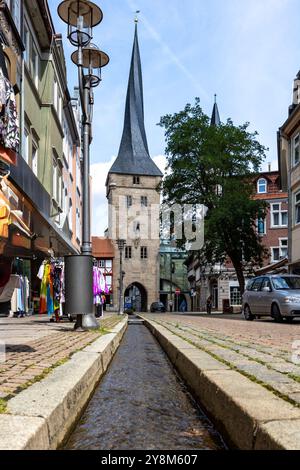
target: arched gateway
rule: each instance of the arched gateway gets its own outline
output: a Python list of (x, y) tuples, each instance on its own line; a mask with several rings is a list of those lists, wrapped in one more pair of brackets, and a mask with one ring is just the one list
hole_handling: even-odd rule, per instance
[(125, 291), (124, 300), (124, 305), (125, 309), (133, 309), (137, 312), (147, 312), (147, 292), (143, 285), (137, 282), (133, 282)]

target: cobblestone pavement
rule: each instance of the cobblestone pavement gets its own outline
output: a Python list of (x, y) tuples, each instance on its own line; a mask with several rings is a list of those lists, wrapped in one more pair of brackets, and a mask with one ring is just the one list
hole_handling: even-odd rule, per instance
[[(0, 361), (0, 398), (5, 398), (16, 394), (34, 382), (41, 379), (55, 367), (71, 357), (72, 354), (82, 349), (97, 339), (103, 333), (100, 329), (96, 331), (82, 332), (74, 332), (74, 324), (69, 322), (55, 323), (50, 323), (48, 317), (44, 316), (34, 316), (21, 319), (5, 318), (0, 318), (0, 341), (5, 347), (5, 361)], [(101, 321), (101, 327), (105, 329), (111, 328), (119, 322), (120, 317), (108, 314)]]
[[(282, 398), (300, 407), (300, 322), (296, 322), (292, 325), (284, 323), (278, 324), (269, 319), (252, 322), (247, 322), (238, 316), (229, 316), (225, 318), (221, 316), (197, 316), (185, 314), (151, 314), (146, 317), (156, 321), (178, 336), (186, 340), (247, 377), (263, 386)], [(293, 345), (294, 341), (299, 341), (298, 349), (299, 353), (297, 362), (293, 356)]]

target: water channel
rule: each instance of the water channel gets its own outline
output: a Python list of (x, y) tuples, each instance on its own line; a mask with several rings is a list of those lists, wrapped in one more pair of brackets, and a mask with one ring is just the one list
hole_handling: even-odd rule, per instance
[(189, 450), (207, 449), (216, 450), (225, 448), (221, 437), (217, 432), (193, 399), (172, 366), (163, 350), (146, 327), (141, 324), (130, 324), (121, 344), (107, 372), (101, 381), (85, 412), (65, 447), (70, 450)]

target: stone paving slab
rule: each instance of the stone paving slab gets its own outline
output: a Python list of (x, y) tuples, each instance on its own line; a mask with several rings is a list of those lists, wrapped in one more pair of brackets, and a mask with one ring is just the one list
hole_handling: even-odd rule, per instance
[(34, 417), (12, 416), (6, 415), (0, 415), (0, 444), (1, 450), (18, 450), (23, 448), (27, 444), (27, 450), (36, 450), (37, 448), (41, 450), (47, 450), (49, 447), (49, 441), (46, 421), (42, 418)]
[(258, 428), (255, 445), (255, 449), (266, 450), (282, 450), (286, 449), (293, 450), (299, 450), (300, 434), (300, 421), (298, 418), (297, 420), (281, 421), (275, 421), (263, 424)]
[[(74, 331), (74, 324), (69, 323), (55, 324), (49, 323), (48, 318), (31, 317), (24, 319), (5, 319), (7, 323), (11, 320), (23, 320), (23, 329), (26, 333), (24, 338), (20, 338), (18, 333), (12, 344), (10, 343), (12, 339), (12, 331), (10, 327), (6, 337), (2, 329), (5, 322), (0, 323), (0, 331), (2, 331), (2, 337), (7, 339), (6, 361), (2, 365), (0, 362), (0, 398), (4, 398), (16, 394), (20, 392), (29, 385), (45, 375), (55, 367), (69, 358), (75, 353), (89, 345), (102, 335), (101, 331), (78, 332)], [(120, 317), (109, 315), (101, 320), (101, 327), (110, 329), (120, 321)], [(19, 324), (19, 331), (22, 326)]]
[(106, 370), (119, 345), (127, 326), (127, 317), (117, 317), (118, 322), (111, 329), (112, 334), (107, 334), (95, 340), (92, 345), (97, 352), (91, 352), (88, 347), (76, 353), (64, 364), (54, 369), (43, 379), (7, 401), (4, 414), (0, 414), (0, 450), (35, 450), (56, 449), (64, 442), (89, 400), (102, 375)]
[[(269, 346), (268, 344), (273, 335), (265, 334), (263, 341), (261, 334), (257, 337), (257, 341), (248, 342), (249, 346), (244, 346), (247, 341), (244, 325), (248, 325), (248, 322), (232, 321), (232, 336), (227, 332), (226, 336), (217, 328), (224, 325), (220, 317), (209, 320), (209, 327), (206, 319), (193, 317), (193, 319), (181, 316), (147, 315), (147, 317), (164, 326), (171, 332), (179, 337), (181, 341), (186, 340), (188, 344), (192, 344), (228, 365), (234, 370), (264, 386), (282, 398), (300, 407), (300, 366), (291, 362), (291, 356), (281, 349), (283, 345), (277, 346), (275, 343)], [(243, 346), (237, 338), (237, 330), (243, 328)], [(271, 323), (259, 324), (263, 328), (272, 327)], [(293, 325), (296, 329), (300, 333), (299, 325)], [(296, 338), (293, 332), (292, 339)], [(276, 334), (280, 331), (276, 328)], [(214, 323), (215, 329), (211, 328)]]

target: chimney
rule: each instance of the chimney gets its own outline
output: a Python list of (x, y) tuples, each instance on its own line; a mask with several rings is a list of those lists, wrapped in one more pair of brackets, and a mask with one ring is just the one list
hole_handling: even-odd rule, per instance
[(268, 162), (268, 172), (269, 172), (273, 171), (271, 169), (272, 165), (271, 162)]

